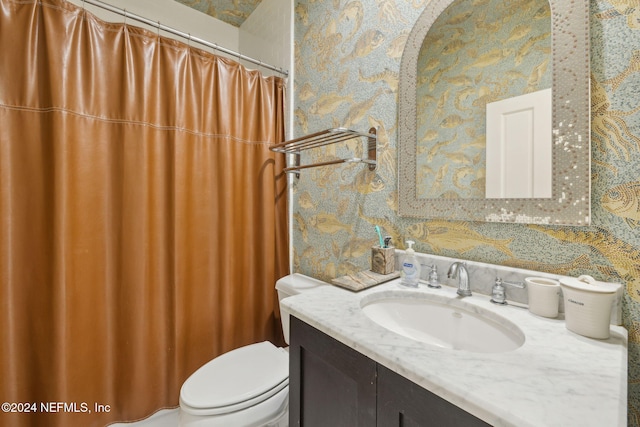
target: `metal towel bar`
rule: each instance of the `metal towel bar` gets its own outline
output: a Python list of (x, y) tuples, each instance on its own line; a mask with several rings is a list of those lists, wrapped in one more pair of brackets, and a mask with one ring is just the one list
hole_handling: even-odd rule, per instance
[[(296, 172), (300, 170), (315, 167), (346, 163), (364, 163), (368, 164), (371, 171), (376, 170), (377, 158), (377, 135), (376, 128), (373, 127), (369, 129), (369, 133), (358, 132), (350, 129), (342, 128), (336, 128), (328, 129), (278, 144), (271, 147), (271, 151), (288, 154), (295, 154), (295, 165), (284, 169), (286, 173)], [(325, 161), (304, 165), (300, 165), (300, 153), (305, 150), (324, 146), (361, 137), (367, 138), (367, 158), (354, 157), (350, 158)]]

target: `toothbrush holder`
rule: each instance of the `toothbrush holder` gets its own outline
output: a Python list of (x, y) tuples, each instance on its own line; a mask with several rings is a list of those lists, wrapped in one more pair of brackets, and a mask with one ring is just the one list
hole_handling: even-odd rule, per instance
[(387, 275), (393, 273), (395, 270), (395, 247), (387, 247), (373, 246), (371, 250), (371, 271), (378, 274)]

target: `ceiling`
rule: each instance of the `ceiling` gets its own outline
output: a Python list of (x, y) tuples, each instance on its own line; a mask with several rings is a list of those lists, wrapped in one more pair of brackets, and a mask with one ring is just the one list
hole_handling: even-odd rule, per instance
[(260, 3), (263, 0), (174, 0), (180, 3), (209, 15), (234, 26), (239, 27), (244, 22)]

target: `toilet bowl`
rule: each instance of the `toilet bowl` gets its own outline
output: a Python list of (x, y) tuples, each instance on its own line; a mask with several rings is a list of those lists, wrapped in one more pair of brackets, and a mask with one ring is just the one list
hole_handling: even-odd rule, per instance
[[(181, 388), (179, 418), (181, 427), (257, 427), (261, 426), (274, 427), (288, 427), (288, 353), (286, 349), (277, 347), (266, 341), (238, 348), (217, 357), (196, 370), (185, 382)], [(279, 279), (276, 284), (279, 301), (290, 296), (328, 284), (297, 273)], [(289, 344), (289, 313), (281, 308), (281, 319), (285, 341)]]

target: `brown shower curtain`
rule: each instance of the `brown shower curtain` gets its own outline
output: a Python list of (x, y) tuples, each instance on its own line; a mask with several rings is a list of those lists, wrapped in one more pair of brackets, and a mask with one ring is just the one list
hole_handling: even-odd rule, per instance
[(102, 426), (112, 421), (141, 419), (162, 407), (177, 406), (181, 383), (201, 364), (230, 349), (261, 340), (279, 341), (274, 282), (288, 271), (284, 158), (269, 151), (269, 145), (284, 140), (283, 80), (247, 70), (235, 63), (132, 26), (105, 23), (63, 0), (0, 0), (0, 402), (8, 402), (0, 413), (0, 426)]

